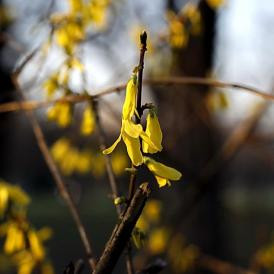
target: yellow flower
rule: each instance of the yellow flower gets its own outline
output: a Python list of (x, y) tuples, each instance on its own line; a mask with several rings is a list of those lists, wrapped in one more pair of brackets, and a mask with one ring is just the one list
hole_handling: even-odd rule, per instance
[(8, 189), (0, 184), (0, 218), (3, 215), (7, 207), (9, 196), (9, 194)]
[(16, 251), (21, 250), (25, 248), (25, 241), (24, 232), (18, 227), (16, 223), (10, 223), (7, 229), (7, 236), (4, 245), (4, 250), (6, 254), (10, 254)]
[(151, 253), (156, 255), (164, 252), (167, 244), (168, 237), (168, 233), (166, 229), (162, 228), (155, 228), (151, 233), (148, 239), (148, 247)]
[(70, 148), (67, 152), (65, 158), (61, 161), (60, 162), (60, 168), (62, 171), (64, 175), (68, 176), (72, 174), (76, 169), (78, 164), (79, 154), (78, 150), (75, 148)]
[(127, 148), (127, 152), (133, 164), (133, 165), (138, 166), (142, 164), (143, 162), (143, 157), (141, 151), (140, 138), (141, 138), (152, 147), (156, 148), (147, 135), (143, 130), (142, 126), (139, 124), (135, 124), (133, 121), (129, 120), (122, 120), (122, 123), (121, 132), (118, 138), (110, 148), (103, 150), (103, 154), (110, 154), (115, 149), (119, 142), (120, 142), (122, 138)]
[(182, 174), (177, 170), (173, 168), (167, 166), (154, 160), (153, 159), (148, 157), (144, 157), (144, 162), (147, 166), (149, 170), (153, 173), (159, 185), (159, 187), (162, 187), (166, 185), (171, 185), (170, 180), (175, 181), (179, 180), (181, 178)]
[(192, 34), (195, 35), (199, 34), (201, 31), (201, 15), (197, 5), (196, 5), (192, 3), (187, 3), (184, 7), (182, 11), (182, 15), (186, 17), (190, 22), (191, 24), (190, 29)]
[(83, 113), (83, 117), (81, 125), (81, 133), (84, 135), (89, 135), (94, 131), (95, 127), (95, 116), (93, 108), (91, 104), (89, 104), (85, 109)]
[[(151, 109), (148, 114), (147, 119), (146, 131), (145, 132), (154, 145), (154, 147), (149, 146), (149, 144), (143, 141), (143, 152), (146, 153), (150, 153), (152, 154), (158, 152), (162, 150), (162, 144), (161, 146), (162, 140), (162, 133), (161, 129), (155, 110)], [(156, 147), (157, 149), (153, 148)]]
[(40, 240), (36, 232), (32, 230), (31, 229), (28, 233), (28, 237), (30, 245), (30, 249), (35, 259), (36, 258), (38, 260), (42, 260), (44, 258), (45, 254), (44, 249)]
[(125, 101), (123, 106), (122, 117), (122, 121), (121, 132), (118, 138), (110, 148), (103, 150), (103, 154), (110, 154), (115, 149), (119, 142), (123, 139), (127, 149), (128, 154), (134, 166), (140, 166), (143, 162), (143, 157), (141, 151), (140, 137), (144, 142), (148, 143), (151, 148), (158, 149), (153, 143), (148, 136), (143, 130), (142, 125), (134, 123), (131, 119), (136, 111), (136, 95), (137, 91), (136, 80), (136, 71), (132, 77), (127, 84)]
[(70, 103), (66, 102), (57, 102), (56, 104), (49, 109), (47, 115), (49, 120), (51, 120), (56, 121), (59, 126), (62, 127), (66, 127), (69, 125), (70, 125), (72, 118), (72, 109)]
[(8, 184), (3, 181), (0, 181), (0, 213), (2, 207), (2, 211), (6, 205), (7, 199), (9, 199), (16, 203), (20, 205), (25, 206), (29, 204), (30, 200), (29, 196), (18, 186), (16, 185), (12, 185)]
[(131, 78), (127, 84), (126, 91), (125, 101), (124, 101), (122, 113), (122, 119), (126, 120), (132, 118), (136, 110), (136, 104), (137, 86), (137, 76), (134, 72)]
[(161, 201), (153, 200), (149, 200), (146, 204), (144, 210), (144, 215), (149, 221), (154, 222), (154, 223), (159, 221), (160, 219), (161, 208), (162, 206), (160, 202)]
[(97, 25), (97, 27), (103, 28), (106, 24), (107, 7), (108, 7), (110, 1), (106, 0), (92, 0), (94, 1), (89, 1), (89, 2), (86, 7), (86, 12), (87, 10), (86, 16), (88, 20), (89, 20), (96, 25)]
[(45, 89), (47, 97), (52, 97), (52, 94), (53, 96), (55, 92), (58, 88), (58, 74), (56, 73), (54, 74), (47, 80), (43, 83), (43, 88)]
[(179, 17), (173, 12), (168, 10), (167, 17), (169, 25), (169, 41), (172, 47), (177, 48), (182, 48), (186, 46), (188, 41), (188, 34), (185, 26), (181, 21)]
[(89, 151), (83, 151), (78, 153), (78, 159), (76, 165), (76, 169), (79, 173), (84, 174), (88, 172), (91, 168), (91, 163), (92, 159), (91, 154)]
[(118, 151), (118, 152), (113, 154), (111, 158), (111, 162), (114, 174), (118, 176), (122, 174), (124, 171), (127, 166), (128, 168), (128, 159), (126, 155), (122, 151)]
[(83, 7), (83, 3), (82, 0), (69, 0), (70, 8), (72, 13), (76, 13), (81, 12)]
[(70, 141), (68, 139), (64, 138), (60, 138), (52, 145), (51, 149), (51, 153), (53, 157), (57, 162), (62, 161), (69, 150), (70, 148)]
[(20, 252), (15, 254), (15, 255), (13, 258), (14, 261), (18, 267), (18, 269), (17, 273), (20, 274), (31, 274), (34, 267), (35, 267), (36, 263), (30, 251), (24, 250)]
[(218, 8), (224, 4), (225, 0), (207, 0), (208, 5), (213, 9), (214, 9)]

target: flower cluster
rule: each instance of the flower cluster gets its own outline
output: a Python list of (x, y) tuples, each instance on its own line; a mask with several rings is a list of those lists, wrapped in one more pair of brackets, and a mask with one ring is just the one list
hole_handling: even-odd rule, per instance
[(258, 268), (263, 269), (269, 271), (269, 273), (273, 273), (274, 267), (274, 241), (272, 238), (272, 241), (259, 249), (255, 254), (254, 257), (254, 262)]
[(52, 234), (51, 229), (45, 227), (37, 231), (29, 222), (26, 217), (27, 207), (30, 201), (28, 196), (19, 186), (11, 185), (3, 181), (0, 181), (0, 237), (4, 237), (3, 247), (3, 251), (11, 260), (17, 268), (18, 274), (29, 274), (36, 270), (40, 271), (40, 273), (49, 274), (53, 274), (54, 272), (50, 262), (47, 258), (44, 245), (44, 241), (48, 240)]
[[(83, 0), (69, 0), (69, 10), (64, 13), (53, 14), (50, 19), (51, 26), (53, 31), (48, 43), (46, 43), (44, 49), (48, 50), (52, 43), (55, 42), (63, 51), (65, 55), (65, 59), (60, 68), (49, 76), (44, 82), (43, 87), (45, 91), (47, 98), (51, 98), (56, 95), (58, 95), (58, 99), (74, 93), (70, 87), (70, 77), (74, 70), (77, 69), (83, 72), (84, 66), (78, 57), (76, 50), (82, 41), (87, 38), (87, 35), (90, 30), (96, 31), (105, 27), (107, 20), (107, 12), (110, 4), (110, 0), (91, 0), (87, 1)], [(69, 102), (63, 102), (61, 103), (57, 103), (49, 109), (48, 114), (49, 120), (54, 121), (61, 127), (66, 127), (71, 125), (73, 108)], [(91, 134), (94, 128), (94, 124), (93, 112), (90, 106), (84, 111), (82, 132), (86, 135)]]
[(150, 157), (142, 155), (145, 153), (148, 154), (153, 154), (162, 151), (162, 133), (154, 105), (150, 105), (146, 120), (146, 129), (144, 130), (141, 124), (134, 121), (134, 117), (139, 116), (136, 108), (137, 84), (137, 72), (138, 68), (135, 68), (132, 76), (127, 85), (125, 99), (122, 111), (122, 124), (120, 134), (118, 138), (111, 147), (108, 148), (103, 151), (104, 154), (111, 154), (122, 139), (126, 146), (128, 154), (134, 166), (138, 166), (145, 164), (154, 175), (160, 187), (167, 185), (170, 185), (170, 180), (178, 181), (181, 177), (181, 173), (175, 169), (164, 165), (154, 160)]
[(189, 39), (189, 35), (199, 35), (201, 31), (201, 15), (199, 10), (197, 6), (191, 3), (187, 3), (181, 10), (178, 14), (177, 14), (170, 10), (167, 14), (168, 30), (168, 36), (169, 44), (174, 48), (182, 48), (186, 47)]
[[(82, 149), (79, 149), (73, 146), (70, 140), (66, 138), (60, 138), (52, 145), (51, 150), (52, 155), (57, 164), (59, 165), (60, 169), (64, 175), (69, 176), (73, 174), (87, 174), (89, 173), (98, 178), (105, 174), (105, 163), (104, 158), (102, 154), (86, 148)], [(118, 176), (122, 174), (127, 166), (128, 162), (126, 155), (121, 151), (117, 151), (111, 159), (111, 162), (114, 173)]]

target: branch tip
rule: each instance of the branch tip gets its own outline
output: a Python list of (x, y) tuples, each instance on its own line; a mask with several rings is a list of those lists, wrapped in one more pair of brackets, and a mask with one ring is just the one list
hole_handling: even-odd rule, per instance
[(147, 41), (147, 34), (145, 30), (140, 34), (140, 41), (142, 46), (146, 47)]

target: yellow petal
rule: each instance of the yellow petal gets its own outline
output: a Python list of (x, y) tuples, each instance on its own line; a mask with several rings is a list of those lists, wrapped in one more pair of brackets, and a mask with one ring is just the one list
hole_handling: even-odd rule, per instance
[(87, 106), (89, 107), (86, 107), (83, 113), (83, 116), (81, 126), (81, 133), (84, 135), (89, 135), (94, 131), (95, 125), (95, 115), (93, 109), (91, 105)]
[(146, 144), (148, 144), (149, 147), (154, 149), (155, 150), (159, 151), (158, 150), (158, 148), (156, 146), (144, 131), (142, 131), (140, 135), (140, 136), (143, 140)]
[(7, 188), (5, 187), (1, 187), (0, 185), (0, 218), (1, 216), (5, 211), (8, 203), (9, 193)]
[(136, 102), (137, 86), (135, 77), (132, 77), (129, 81), (126, 88), (126, 95), (123, 107), (122, 114), (123, 119), (128, 120), (126, 119), (130, 119), (133, 117), (135, 109), (136, 109)]
[[(153, 159), (148, 157), (144, 157), (144, 161), (150, 171), (156, 176), (168, 179), (169, 180), (175, 180), (175, 181), (180, 179), (182, 175), (179, 171), (173, 168), (167, 166), (154, 160)], [(163, 183), (163, 181), (160, 182)]]
[(114, 142), (112, 146), (104, 150), (103, 149), (103, 154), (109, 154), (113, 152), (113, 151), (121, 140), (122, 135), (120, 134), (116, 141)]
[(147, 118), (146, 134), (157, 149), (156, 149), (153, 147), (152, 147), (147, 143), (143, 141), (143, 151), (146, 153), (155, 153), (162, 150), (162, 133), (161, 129), (156, 113), (153, 111), (149, 111)]
[(139, 138), (139, 137), (143, 130), (142, 126), (139, 124), (135, 124), (133, 121), (129, 120), (123, 120), (123, 128), (127, 134), (131, 137), (135, 138)]
[(39, 259), (37, 260), (44, 258), (45, 254), (44, 249), (39, 238), (38, 237), (36, 232), (31, 230), (30, 232), (29, 230), (28, 237), (31, 251), (35, 258)]
[(133, 164), (133, 165), (138, 166), (142, 164), (143, 162), (143, 157), (140, 148), (140, 142), (139, 138), (133, 138), (128, 135), (125, 133), (122, 134), (122, 135), (125, 146), (126, 144), (128, 154)]
[(169, 180), (168, 179), (157, 176), (155, 176), (156, 179), (159, 186), (160, 187), (164, 187), (162, 186), (169, 185), (170, 187), (171, 184)]
[(159, 254), (164, 252), (168, 243), (168, 231), (164, 228), (160, 228), (162, 227), (152, 230), (148, 240), (148, 247), (150, 251), (153, 255)]

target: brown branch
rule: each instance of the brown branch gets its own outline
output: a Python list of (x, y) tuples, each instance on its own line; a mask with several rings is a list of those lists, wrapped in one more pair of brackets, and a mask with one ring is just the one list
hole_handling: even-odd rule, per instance
[(130, 239), (133, 230), (137, 221), (141, 214), (150, 193), (150, 190), (147, 183), (140, 186), (136, 191), (130, 203), (122, 217), (120, 223), (116, 225), (109, 240), (106, 245), (102, 255), (97, 264), (93, 274), (107, 274), (112, 272), (120, 256), (127, 244)]
[[(253, 87), (237, 83), (234, 83), (219, 81), (213, 79), (193, 77), (168, 77), (161, 79), (145, 79), (142, 83), (146, 85), (163, 86), (192, 85), (199, 85), (210, 86), (218, 88), (227, 88), (231, 89), (242, 90), (266, 100), (274, 101), (274, 95), (268, 93), (260, 90)], [(46, 101), (28, 101), (20, 103), (16, 102), (5, 103), (0, 105), (0, 112), (8, 112), (22, 110), (31, 110), (44, 107), (47, 107), (57, 102), (67, 102), (76, 103), (90, 100), (91, 98), (96, 99), (113, 93), (117, 93), (125, 90), (126, 84), (125, 83), (112, 87), (96, 92), (96, 95), (91, 96), (87, 95), (71, 95), (63, 97), (59, 99), (52, 100)]]
[(236, 266), (230, 263), (223, 261), (219, 259), (214, 258), (214, 257), (203, 254), (202, 254), (198, 260), (198, 262), (199, 266), (205, 269), (209, 270), (214, 273), (223, 274), (232, 274), (230, 273), (237, 274), (255, 274), (257, 273), (250, 270), (242, 268), (243, 267)]
[[(119, 197), (120, 196), (117, 184), (113, 170), (111, 163), (110, 155), (104, 154), (104, 157), (107, 174), (112, 193), (112, 198), (114, 199)], [(97, 128), (98, 130), (98, 134), (100, 149), (102, 151), (107, 148), (106, 147), (106, 139), (104, 130), (102, 126), (101, 121), (98, 110), (98, 102), (93, 102), (94, 109), (96, 122)], [(116, 208), (117, 212), (119, 218), (121, 216), (122, 210), (120, 205), (116, 205)]]
[[(88, 259), (89, 264), (92, 270), (95, 268), (96, 262), (92, 248), (89, 240), (87, 234), (86, 230), (81, 220), (80, 215), (76, 206), (56, 165), (51, 155), (41, 128), (36, 118), (31, 110), (27, 110), (26, 114), (32, 126), (33, 132), (37, 141), (37, 143), (40, 149), (48, 167), (53, 177), (59, 192), (61, 196), (67, 205), (69, 209), (77, 228), (82, 242)], [(19, 93), (23, 102), (25, 100), (24, 95), (21, 89), (17, 79), (17, 73), (12, 76), (13, 83), (16, 89)], [(21, 102), (18, 103), (21, 104)]]

